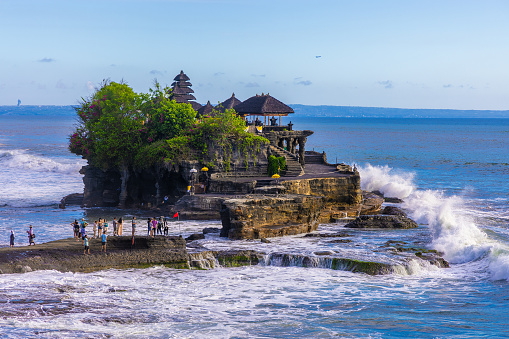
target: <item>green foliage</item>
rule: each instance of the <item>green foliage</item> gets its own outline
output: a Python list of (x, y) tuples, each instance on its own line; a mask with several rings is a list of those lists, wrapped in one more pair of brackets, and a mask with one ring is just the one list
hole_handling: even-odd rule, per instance
[(279, 166), (280, 170), (285, 170), (286, 168), (286, 158), (283, 156), (279, 157), (277, 159), (279, 163)]
[[(212, 117), (204, 117), (200, 120), (196, 121), (196, 113), (189, 104), (181, 104), (169, 100), (170, 88), (161, 89), (158, 83), (148, 94), (137, 94), (126, 84), (105, 81), (92, 97), (83, 101), (76, 111), (80, 120), (74, 133), (70, 137), (69, 149), (74, 153), (82, 156), (94, 165), (103, 168), (123, 168), (130, 166), (145, 168), (155, 164), (172, 163), (176, 164), (185, 159), (199, 160), (210, 168), (221, 168), (230, 171), (233, 148), (241, 151), (247, 167), (249, 154), (254, 157), (260, 152), (261, 147), (268, 144), (267, 139), (246, 132), (244, 119), (237, 116), (234, 110), (227, 110), (223, 112), (213, 112)], [(222, 157), (222, 163), (218, 163), (217, 155)]]
[(142, 142), (142, 136), (144, 132), (142, 116), (137, 109), (143, 100), (142, 96), (138, 95), (126, 84), (104, 82), (101, 88), (88, 100), (83, 100), (82, 104), (75, 109), (80, 119), (76, 132), (70, 138), (70, 151), (80, 155), (102, 168), (119, 167), (131, 162), (135, 153)]
[(195, 121), (196, 112), (190, 104), (180, 104), (169, 99), (170, 88), (160, 89), (159, 83), (155, 83), (155, 89), (150, 90), (149, 98), (143, 104), (141, 109), (145, 116), (147, 121), (146, 125), (148, 129), (147, 138), (149, 142), (162, 139), (170, 139), (179, 135), (182, 131), (190, 128)]
[(285, 169), (286, 165), (286, 161), (285, 157), (275, 157), (274, 155), (270, 155), (268, 158), (268, 173), (267, 171), (268, 176), (271, 176), (275, 174), (280, 174), (281, 170)]
[(277, 158), (273, 155), (270, 155), (268, 158), (268, 176), (271, 176), (275, 174), (278, 174), (279, 172), (280, 167), (279, 166), (279, 162)]

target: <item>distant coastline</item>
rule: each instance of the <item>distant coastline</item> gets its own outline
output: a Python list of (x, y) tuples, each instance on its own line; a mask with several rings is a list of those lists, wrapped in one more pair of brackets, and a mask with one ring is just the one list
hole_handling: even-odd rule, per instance
[(288, 106), (293, 108), (296, 116), (317, 117), (333, 117), (356, 118), (509, 118), (509, 110), (465, 110), (443, 109), (413, 109), (397, 108), (375, 107), (339, 106), (317, 105), (310, 105), (292, 104)]
[[(509, 118), (509, 110), (466, 110), (444, 109), (415, 109), (375, 107), (342, 106), (320, 105), (312, 105), (292, 104), (288, 105), (294, 109), (296, 116), (301, 117), (329, 117), (352, 118), (471, 118), (502, 119)], [(17, 115), (52, 115), (75, 115), (74, 105), (2, 105), (0, 108), (0, 116)]]

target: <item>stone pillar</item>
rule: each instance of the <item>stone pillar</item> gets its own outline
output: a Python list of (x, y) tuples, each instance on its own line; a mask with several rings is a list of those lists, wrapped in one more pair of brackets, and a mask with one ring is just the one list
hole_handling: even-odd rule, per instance
[(283, 148), (284, 148), (284, 139), (282, 138), (278, 138), (278, 147)]
[(294, 152), (294, 138), (288, 138), (287, 141), (287, 151), (293, 154)]
[(298, 138), (299, 148), (299, 160), (302, 167), (306, 166), (305, 165), (305, 144), (307, 140), (307, 137), (300, 137)]
[(296, 154), (297, 151), (298, 139), (296, 138), (293, 139), (292, 150), (293, 150), (292, 153), (295, 154)]

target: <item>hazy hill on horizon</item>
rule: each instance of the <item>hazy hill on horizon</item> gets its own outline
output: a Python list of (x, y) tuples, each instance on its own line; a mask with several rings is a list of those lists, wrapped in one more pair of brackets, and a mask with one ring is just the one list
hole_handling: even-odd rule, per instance
[(331, 117), (373, 118), (509, 118), (509, 110), (502, 111), (492, 110), (464, 110), (442, 109), (410, 109), (396, 108), (374, 107), (341, 106), (319, 105), (312, 105), (292, 104), (288, 106), (293, 108), (296, 114), (300, 116)]
[[(500, 111), (494, 110), (464, 110), (442, 109), (412, 109), (373, 107), (341, 106), (289, 104), (293, 108), (296, 115), (304, 117), (334, 117), (357, 118), (509, 118), (509, 110)], [(74, 105), (22, 105), (20, 106), (0, 106), (0, 116), (8, 116), (13, 115), (17, 116), (28, 115), (48, 115), (67, 116), (75, 114)]]

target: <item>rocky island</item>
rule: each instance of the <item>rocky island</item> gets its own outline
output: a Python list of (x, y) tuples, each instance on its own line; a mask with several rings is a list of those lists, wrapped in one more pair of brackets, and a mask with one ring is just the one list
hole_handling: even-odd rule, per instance
[[(158, 84), (149, 94), (135, 94), (128, 85), (107, 82), (89, 99), (76, 108), (80, 123), (70, 139), (70, 151), (89, 161), (81, 171), (84, 176), (84, 195), (76, 194), (64, 198), (59, 206), (78, 204), (85, 207), (115, 207), (153, 210), (165, 215), (177, 213), (184, 219), (221, 219), (220, 236), (233, 240), (260, 239), (269, 242), (266, 238), (309, 233), (316, 230), (319, 224), (349, 219), (353, 221), (345, 227), (362, 228), (410, 228), (418, 226), (404, 215), (392, 212), (380, 215), (384, 197), (361, 190), (359, 171), (346, 164), (328, 164), (326, 153), (305, 151), (306, 140), (314, 132), (293, 130), (293, 123), (282, 124), (281, 119), (294, 113), (291, 108), (268, 94), (256, 95), (240, 103), (235, 95), (214, 107), (209, 102), (204, 107), (195, 102), (189, 77), (181, 71), (170, 88), (160, 88)], [(187, 242), (201, 238), (161, 237), (150, 238), (136, 236), (134, 240), (129, 237), (114, 237), (109, 244), (109, 252), (84, 256), (81, 248), (72, 238), (39, 245), (35, 248), (0, 249), (0, 270), (4, 273), (23, 272), (40, 269), (54, 269), (62, 271), (85, 272), (109, 268), (144, 267), (152, 265), (164, 265), (176, 268), (207, 268), (215, 265), (232, 266), (266, 263), (276, 259), (290, 266), (289, 254), (280, 253), (269, 257), (262, 251), (214, 251), (187, 246)], [(314, 253), (327, 260), (329, 268), (376, 274), (392, 273), (395, 264), (334, 257), (332, 253)], [(440, 267), (448, 267), (438, 253), (408, 246), (399, 246), (396, 252), (415, 253), (414, 260), (423, 260)], [(303, 255), (302, 265), (311, 265), (312, 259)], [(96, 240), (92, 240), (91, 248), (100, 246)]]

